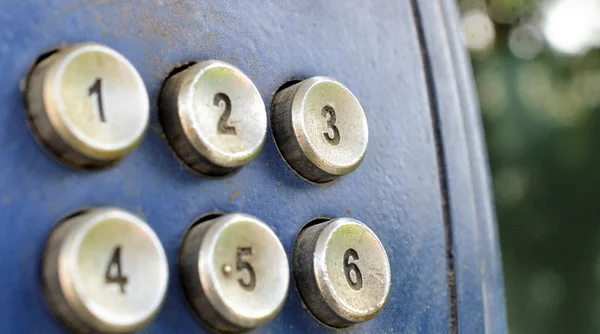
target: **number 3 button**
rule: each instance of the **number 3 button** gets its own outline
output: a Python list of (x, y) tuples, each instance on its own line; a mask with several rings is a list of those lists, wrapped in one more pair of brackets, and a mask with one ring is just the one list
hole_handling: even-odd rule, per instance
[(52, 232), (46, 245), (42, 270), (44, 287), (50, 306), (60, 319), (77, 332), (101, 332), (118, 333), (134, 331), (144, 326), (158, 313), (166, 293), (168, 278), (168, 266), (165, 253), (158, 238), (149, 226), (137, 217), (123, 210), (114, 208), (95, 208), (72, 215), (64, 219)]
[(163, 86), (159, 105), (161, 122), (167, 138), (177, 155), (191, 168), (205, 175), (220, 176), (236, 171), (256, 157), (264, 144), (267, 127), (267, 118), (264, 103), (259, 92), (250, 79), (234, 66), (221, 61), (211, 60), (200, 62), (170, 77)]
[(312, 182), (323, 183), (331, 181), (356, 169), (362, 161), (366, 150), (368, 139), (368, 129), (366, 117), (361, 106), (355, 97), (345, 86), (331, 78), (323, 77), (313, 77), (279, 91), (274, 97), (271, 107), (271, 125), (274, 136), (281, 153), (291, 167), (302, 177)]
[(283, 305), (287, 292), (289, 281), (289, 269), (286, 254), (278, 238), (269, 227), (256, 218), (245, 214), (235, 213), (218, 216), (212, 216), (191, 228), (184, 240), (180, 252), (180, 268), (182, 283), (191, 308), (210, 327), (218, 331), (231, 332), (245, 331), (258, 327), (276, 316)]
[(149, 119), (149, 103), (147, 91), (141, 78), (133, 66), (121, 55), (108, 47), (91, 43), (70, 46), (60, 50), (39, 62), (30, 74), (27, 83), (26, 101), (32, 130), (41, 143), (60, 161), (72, 167), (87, 168), (97, 168), (109, 166), (120, 160), (140, 142), (147, 128)]
[(389, 294), (391, 279), (390, 267), (386, 252), (377, 236), (365, 225), (358, 221), (348, 218), (320, 221), (303, 229), (296, 240), (293, 253), (293, 268), (295, 280), (304, 303), (315, 317), (326, 324), (335, 327), (344, 327), (371, 319), (381, 311)]

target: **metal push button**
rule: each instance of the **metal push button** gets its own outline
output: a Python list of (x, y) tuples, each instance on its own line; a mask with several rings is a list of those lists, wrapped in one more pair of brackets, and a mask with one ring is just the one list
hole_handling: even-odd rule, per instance
[(141, 140), (147, 128), (149, 120), (149, 103), (147, 91), (140, 76), (132, 65), (119, 53), (105, 46), (91, 43), (85, 43), (70, 46), (60, 50), (39, 62), (30, 74), (27, 83), (26, 100), (29, 117), (33, 132), (42, 144), (59, 160), (73, 167), (94, 168), (103, 167), (113, 164), (135, 148)]
[(46, 244), (42, 268), (44, 288), (51, 308), (63, 322), (76, 331), (81, 332), (107, 332), (116, 333), (129, 332), (139, 329), (148, 323), (158, 312), (164, 300), (168, 281), (168, 266), (165, 253), (157, 236), (148, 225), (139, 218), (123, 210), (115, 208), (94, 208), (66, 218), (53, 230)]
[(267, 127), (267, 115), (261, 95), (250, 79), (234, 66), (221, 61), (210, 60), (200, 62), (170, 77), (162, 89), (159, 109), (161, 121), (168, 140), (179, 157), (191, 168), (206, 175), (219, 176), (234, 172), (256, 157), (264, 144)]
[(355, 96), (343, 85), (336, 80), (326, 77), (313, 77), (279, 91), (274, 97), (271, 108), (272, 131), (280, 151), (287, 162), (299, 175), (312, 182), (321, 183), (331, 181), (356, 169), (362, 161), (366, 150), (368, 139), (368, 127), (366, 118), (362, 108)]
[(221, 215), (193, 226), (184, 239), (180, 253), (180, 270), (182, 282), (189, 303), (194, 312), (210, 327), (218, 331), (239, 332), (259, 327), (275, 317), (282, 307), (286, 297), (289, 283), (289, 269), (286, 254), (278, 238), (269, 227), (255, 217), (240, 213)]
[(333, 327), (344, 327), (371, 319), (381, 311), (388, 297), (391, 281), (390, 265), (384, 247), (372, 230), (362, 223), (350, 218), (339, 218), (321, 222), (305, 228), (300, 233), (294, 246), (293, 257), (293, 268), (295, 280), (302, 299), (313, 315), (322, 322)]

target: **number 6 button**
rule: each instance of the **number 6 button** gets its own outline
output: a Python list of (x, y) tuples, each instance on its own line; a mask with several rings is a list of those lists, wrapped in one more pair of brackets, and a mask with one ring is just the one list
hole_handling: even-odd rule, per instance
[(161, 92), (159, 108), (161, 122), (167, 138), (177, 155), (191, 168), (205, 175), (220, 176), (236, 171), (256, 157), (264, 144), (267, 127), (267, 118), (264, 103), (259, 92), (250, 79), (234, 66), (221, 61), (210, 60), (200, 62), (170, 77), (166, 82)]
[(158, 312), (164, 300), (168, 281), (168, 266), (165, 253), (158, 238), (149, 226), (139, 218), (125, 211), (115, 208), (94, 208), (67, 217), (53, 230), (47, 242), (42, 267), (43, 286), (51, 308), (62, 321), (77, 332), (103, 332), (116, 333), (129, 332), (139, 329), (149, 322)]
[(109, 166), (120, 160), (140, 142), (147, 128), (149, 119), (149, 103), (147, 91), (141, 78), (133, 66), (121, 55), (108, 47), (91, 43), (85, 43), (70, 46), (60, 50), (39, 62), (32, 71), (27, 82), (26, 100), (30, 123), (34, 133), (43, 145), (60, 161), (70, 166), (84, 168), (97, 168)]
[(344, 85), (333, 79), (325, 77), (313, 77), (279, 91), (274, 97), (271, 108), (271, 116), (272, 130), (280, 152), (291, 167), (302, 177), (312, 182), (321, 183), (331, 181), (356, 169), (363, 160), (368, 140), (368, 129), (366, 117), (361, 106), (355, 97)]
[(389, 294), (391, 278), (389, 262), (384, 248), (374, 232), (361, 222), (348, 218), (320, 221), (303, 229), (296, 240), (293, 253), (293, 271), (299, 292), (304, 302), (313, 315), (322, 322), (333, 327), (344, 327), (371, 319), (381, 311)]
[(213, 217), (192, 227), (185, 237), (180, 252), (180, 270), (182, 282), (190, 306), (203, 322), (214, 330), (228, 332), (238, 332), (250, 330), (258, 327), (275, 317), (282, 307), (287, 294), (289, 279), (289, 269), (286, 254), (278, 238), (269, 227), (256, 218), (242, 213), (234, 213)]

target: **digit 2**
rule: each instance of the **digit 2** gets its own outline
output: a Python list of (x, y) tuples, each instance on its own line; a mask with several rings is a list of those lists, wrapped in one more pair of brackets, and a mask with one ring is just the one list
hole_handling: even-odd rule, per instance
[(213, 99), (213, 105), (219, 107), (223, 101), (224, 106), (224, 110), (218, 122), (217, 126), (217, 130), (219, 134), (224, 134), (237, 135), (236, 128), (228, 123), (231, 112), (232, 107), (230, 98), (226, 94), (222, 93), (217, 93)]

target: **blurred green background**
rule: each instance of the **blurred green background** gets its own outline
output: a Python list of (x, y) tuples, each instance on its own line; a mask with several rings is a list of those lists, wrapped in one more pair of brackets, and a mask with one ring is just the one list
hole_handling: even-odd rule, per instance
[(553, 1), (499, 0), (459, 0), (465, 41), (471, 53), (486, 134), (494, 188), (505, 278), (509, 332), (514, 333), (600, 333), (600, 201), (597, 197), (600, 193), (600, 52), (596, 49), (600, 44), (600, 0), (557, 0)]

